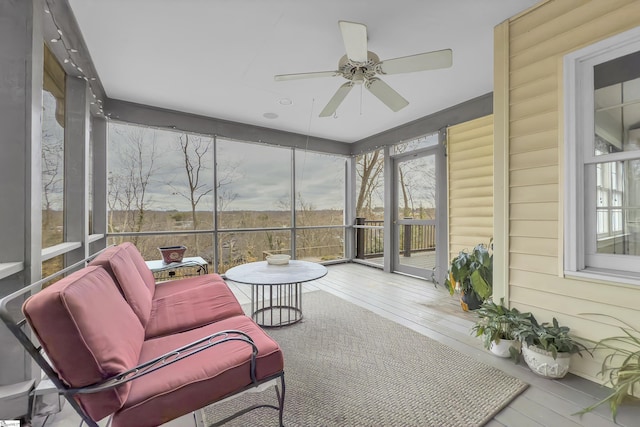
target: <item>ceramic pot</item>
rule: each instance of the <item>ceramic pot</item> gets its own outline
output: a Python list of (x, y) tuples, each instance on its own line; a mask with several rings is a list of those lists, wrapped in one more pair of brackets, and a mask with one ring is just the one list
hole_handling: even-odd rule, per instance
[(461, 306), (464, 311), (476, 310), (481, 307), (482, 301), (475, 292), (470, 292), (472, 293), (466, 294), (462, 293), (460, 298)]
[(563, 378), (569, 371), (571, 356), (569, 353), (557, 353), (556, 359), (553, 359), (552, 353), (534, 346), (523, 345), (522, 352), (524, 359), (527, 364), (533, 372), (544, 377), (551, 378)]
[(513, 340), (502, 339), (497, 343), (492, 340), (490, 351), (497, 356), (505, 358), (511, 357), (509, 348), (511, 347), (515, 348), (518, 352), (522, 351), (520, 349), (521, 346), (519, 341)]

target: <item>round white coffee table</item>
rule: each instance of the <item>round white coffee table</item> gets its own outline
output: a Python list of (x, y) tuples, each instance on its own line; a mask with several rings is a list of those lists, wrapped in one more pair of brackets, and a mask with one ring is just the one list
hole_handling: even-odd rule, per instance
[(291, 260), (288, 264), (280, 265), (272, 265), (264, 261), (240, 265), (227, 270), (225, 274), (226, 278), (235, 282), (252, 285), (251, 302), (251, 317), (262, 327), (279, 327), (293, 324), (302, 320), (302, 283), (318, 279), (327, 274), (327, 269), (322, 264), (297, 260)]

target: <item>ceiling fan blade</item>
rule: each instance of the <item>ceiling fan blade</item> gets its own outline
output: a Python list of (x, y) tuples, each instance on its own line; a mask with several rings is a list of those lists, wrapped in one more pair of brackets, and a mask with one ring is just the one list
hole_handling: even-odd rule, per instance
[(363, 24), (346, 21), (339, 21), (339, 24), (348, 59), (354, 62), (366, 62), (368, 58), (367, 45), (367, 27)]
[(290, 74), (285, 74), (273, 76), (275, 81), (284, 81), (302, 79), (324, 77), (328, 77), (339, 76), (341, 72), (335, 71), (323, 71), (319, 72), (300, 73)]
[(381, 74), (395, 74), (429, 70), (452, 67), (452, 50), (450, 49), (441, 50), (392, 59), (381, 61), (377, 66), (377, 71)]
[(392, 111), (396, 112), (405, 107), (410, 103), (383, 81), (377, 78), (372, 78), (365, 83), (365, 87), (375, 96), (391, 109)]
[(339, 87), (339, 88), (324, 108), (319, 115), (319, 117), (327, 117), (333, 115), (339, 106), (351, 90), (355, 83), (352, 82), (347, 82)]

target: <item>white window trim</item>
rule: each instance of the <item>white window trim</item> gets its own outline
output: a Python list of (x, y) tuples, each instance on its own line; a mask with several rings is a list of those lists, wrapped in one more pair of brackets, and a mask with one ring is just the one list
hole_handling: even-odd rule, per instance
[[(640, 285), (640, 274), (624, 269), (627, 262), (623, 258), (632, 256), (598, 254), (601, 259), (606, 259), (610, 270), (586, 268), (586, 245), (590, 243), (585, 237), (586, 227), (593, 224), (585, 224), (585, 207), (596, 200), (587, 200), (586, 190), (588, 184), (595, 188), (595, 177), (584, 177), (584, 163), (593, 161), (594, 154), (584, 148), (584, 141), (593, 138), (594, 121), (593, 116), (594, 107), (593, 92), (593, 69), (596, 65), (640, 50), (640, 27), (635, 28), (568, 54), (564, 57), (563, 64), (564, 118), (565, 123), (564, 132), (565, 145), (564, 154), (565, 177), (564, 188), (564, 272), (566, 276), (589, 277), (595, 279), (619, 281), (621, 277), (628, 278), (624, 282)], [(614, 153), (599, 161), (611, 161), (622, 160), (626, 157), (625, 153)]]

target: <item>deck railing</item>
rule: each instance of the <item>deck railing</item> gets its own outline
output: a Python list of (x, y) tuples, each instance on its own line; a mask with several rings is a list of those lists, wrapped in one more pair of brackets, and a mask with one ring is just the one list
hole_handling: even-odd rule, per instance
[[(367, 220), (364, 218), (356, 218), (356, 225), (365, 227), (356, 228), (356, 258), (363, 259), (383, 256), (383, 245), (384, 239), (382, 226), (384, 222), (380, 220)], [(400, 234), (399, 239), (402, 243), (401, 252), (405, 257), (409, 257), (412, 253), (435, 250), (436, 234), (434, 225), (417, 225), (405, 224), (400, 227)]]

